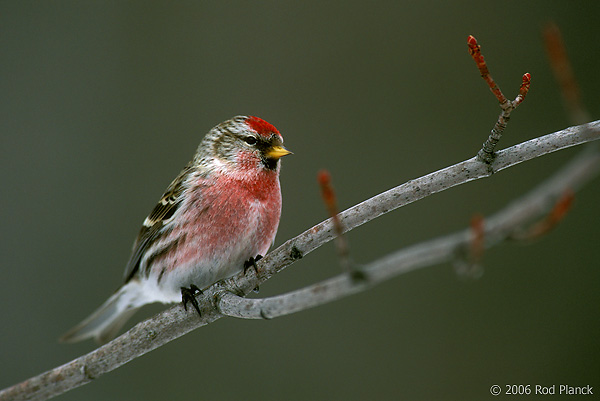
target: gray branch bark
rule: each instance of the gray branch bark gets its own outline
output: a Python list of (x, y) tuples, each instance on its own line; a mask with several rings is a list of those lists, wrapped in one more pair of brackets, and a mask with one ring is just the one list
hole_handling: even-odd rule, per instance
[[(194, 311), (186, 313), (178, 304), (139, 324), (109, 343), (70, 362), (1, 391), (0, 400), (45, 400), (82, 385), (197, 328), (208, 324), (226, 315), (255, 318), (275, 317), (321, 304), (364, 289), (398, 274), (437, 263), (455, 256), (457, 251), (469, 241), (469, 232), (465, 231), (408, 248), (374, 262), (367, 267), (368, 281), (357, 283), (342, 275), (282, 296), (260, 300), (248, 300), (241, 297), (272, 276), (318, 247), (334, 238), (333, 223), (328, 219), (285, 243), (264, 257), (258, 264), (258, 277), (251, 268), (246, 275), (241, 274), (213, 285), (198, 297), (202, 318)], [(522, 143), (498, 152), (493, 162), (488, 164), (477, 161), (475, 157), (411, 181), (389, 190), (340, 213), (340, 219), (346, 232), (390, 211), (433, 194), (476, 179), (487, 177), (494, 173), (528, 160), (566, 148), (600, 139), (600, 120), (585, 125), (573, 127)], [(505, 238), (510, 232), (531, 217), (544, 212), (567, 187), (575, 189), (593, 177), (600, 168), (600, 156), (595, 148), (585, 152), (551, 179), (528, 195), (486, 221), (486, 246), (490, 246)]]

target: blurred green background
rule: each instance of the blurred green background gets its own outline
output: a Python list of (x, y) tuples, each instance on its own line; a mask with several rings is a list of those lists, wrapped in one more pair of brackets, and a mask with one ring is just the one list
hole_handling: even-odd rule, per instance
[[(64, 363), (95, 348), (92, 342), (70, 345), (58, 344), (57, 337), (92, 311), (117, 288), (138, 227), (171, 180), (189, 160), (203, 135), (214, 125), (237, 114), (259, 115), (279, 128), (294, 155), (284, 159), (281, 179), (284, 208), (276, 246), (327, 217), (317, 191), (316, 171), (329, 168), (343, 209), (402, 182), (474, 156), (494, 123), (500, 110), (468, 55), (465, 38), (470, 34), (477, 36), (495, 78), (509, 98), (515, 97), (524, 71), (533, 74), (532, 89), (524, 104), (514, 114), (500, 148), (567, 127), (569, 122), (542, 47), (541, 28), (551, 19), (561, 27), (585, 100), (593, 118), (600, 116), (599, 2), (541, 1), (520, 2), (432, 1), (410, 2), (51, 2), (3, 1), (0, 5), (0, 161), (3, 191), (1, 199), (0, 384), (2, 388)], [(492, 399), (489, 389), (492, 384), (592, 385), (600, 393), (600, 279), (599, 266), (600, 179), (578, 192), (572, 212), (556, 230), (532, 244), (504, 244), (485, 253), (483, 277), (475, 281), (458, 277), (450, 264), (431, 267), (396, 278), (372, 290), (331, 304), (272, 321), (219, 320), (60, 397), (64, 400), (134, 400), (197, 399), (300, 400)], [(402, 208), (350, 233), (352, 258), (364, 264), (399, 248), (465, 227), (473, 213), (493, 213), (555, 171), (580, 149), (573, 149), (536, 160)], [(263, 285), (260, 296), (279, 294), (339, 273), (333, 245), (328, 244)], [(132, 324), (165, 308), (154, 304), (137, 314)]]

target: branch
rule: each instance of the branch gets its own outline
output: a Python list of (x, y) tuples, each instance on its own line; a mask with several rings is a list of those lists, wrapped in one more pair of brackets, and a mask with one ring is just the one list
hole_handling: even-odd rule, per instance
[[(233, 314), (224, 304), (225, 294), (229, 292), (239, 295), (244, 295), (300, 258), (334, 238), (334, 230), (331, 217), (281, 245), (258, 262), (258, 278), (253, 269), (212, 285), (199, 296), (198, 301), (203, 316), (199, 319), (195, 311), (186, 313), (180, 305), (173, 306), (149, 319), (138, 324), (119, 337), (99, 348), (70, 362), (0, 392), (0, 400), (45, 400), (82, 385), (197, 328), (208, 324), (224, 316), (218, 304)], [(390, 211), (433, 194), (476, 179), (487, 177), (494, 173), (528, 160), (573, 146), (600, 139), (600, 120), (587, 124), (573, 127), (524, 142), (499, 152), (490, 166), (478, 161), (475, 157), (403, 184), (373, 197), (338, 214), (345, 232), (351, 230)], [(353, 285), (349, 291), (356, 291), (400, 273), (394, 266), (402, 260), (403, 272), (444, 260), (466, 236), (465, 232), (410, 248), (380, 261), (369, 267), (368, 282)], [(590, 178), (592, 172), (598, 169), (598, 153), (590, 150), (583, 157), (587, 168), (578, 162), (547, 184), (549, 194), (563, 187), (562, 180), (566, 180), (573, 188)], [(485, 240), (488, 245), (505, 238), (506, 232), (512, 230), (512, 221), (525, 212), (520, 208), (513, 212), (508, 211), (487, 220)], [(351, 284), (345, 276), (324, 281), (319, 288), (324, 288), (339, 280), (346, 286)], [(532, 208), (542, 208), (545, 197), (539, 197), (527, 204)], [(581, 170), (578, 174), (567, 173), (570, 169)], [(319, 291), (312, 296), (319, 297)], [(509, 224), (510, 230), (504, 229)]]
[(501, 113), (488, 138), (477, 155), (479, 161), (489, 164), (495, 158), (494, 150), (503, 133), (510, 118), (511, 112), (519, 106), (525, 98), (529, 90), (531, 83), (531, 74), (525, 73), (522, 77), (522, 82), (519, 90), (519, 94), (514, 101), (509, 101), (504, 95), (496, 83), (491, 76), (487, 65), (481, 52), (481, 47), (474, 36), (470, 35), (467, 40), (469, 52), (480, 72), (481, 76), (488, 85), (490, 89), (500, 103)]
[(406, 248), (382, 258), (362, 268), (361, 272), (365, 275), (365, 280), (357, 282), (347, 274), (342, 274), (332, 278), (286, 294), (262, 299), (249, 299), (238, 296), (224, 289), (219, 295), (217, 306), (222, 313), (228, 316), (247, 319), (271, 319), (315, 307), (368, 289), (395, 276), (428, 266), (463, 258), (469, 248), (485, 237), (485, 248), (489, 248), (507, 239), (514, 239), (513, 233), (518, 232), (525, 223), (546, 212), (558, 197), (557, 207), (548, 215), (548, 219), (553, 221), (562, 218), (572, 197), (571, 188), (581, 186), (596, 176), (600, 171), (600, 152), (585, 152), (556, 175), (522, 198), (517, 200), (503, 210), (488, 218), (482, 232), (472, 227), (455, 233)]

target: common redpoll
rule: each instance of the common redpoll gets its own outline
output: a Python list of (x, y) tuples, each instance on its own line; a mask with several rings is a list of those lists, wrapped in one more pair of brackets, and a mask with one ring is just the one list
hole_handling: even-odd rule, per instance
[(193, 159), (169, 186), (159, 202), (144, 222), (125, 270), (124, 283), (99, 309), (63, 336), (62, 341), (73, 342), (93, 337), (102, 344), (114, 337), (125, 322), (142, 305), (154, 302), (170, 303), (191, 301), (196, 309), (194, 293), (222, 279), (238, 273), (266, 252), (273, 242), (279, 224), (281, 209), (281, 194), (279, 180), (280, 158), (291, 153), (283, 147), (283, 138), (274, 126), (257, 117), (237, 116), (214, 127), (202, 140)]

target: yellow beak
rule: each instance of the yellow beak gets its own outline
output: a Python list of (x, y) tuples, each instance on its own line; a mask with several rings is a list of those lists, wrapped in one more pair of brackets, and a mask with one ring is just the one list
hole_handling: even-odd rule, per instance
[(274, 146), (268, 150), (265, 154), (268, 158), (277, 159), (287, 155), (292, 154), (292, 152), (287, 150), (282, 146)]

